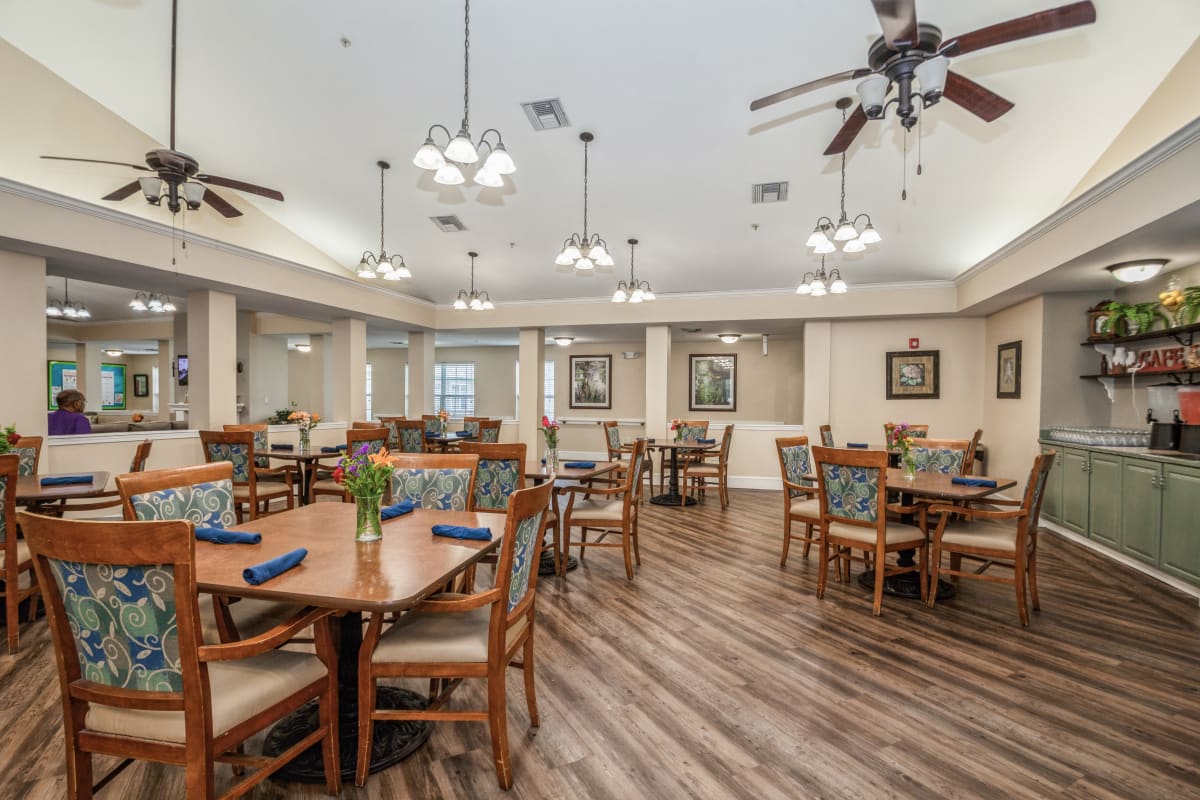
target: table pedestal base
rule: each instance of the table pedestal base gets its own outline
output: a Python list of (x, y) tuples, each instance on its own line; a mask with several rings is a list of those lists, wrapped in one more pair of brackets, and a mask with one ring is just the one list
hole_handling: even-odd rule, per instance
[(691, 496), (685, 498), (676, 492), (658, 495), (651, 497), (650, 502), (656, 505), (680, 507), (684, 505), (690, 506), (698, 504), (696, 498)]
[[(884, 577), (884, 594), (906, 599), (921, 599), (920, 588), (920, 580), (918, 574), (914, 572), (897, 574)], [(956, 589), (953, 584), (939, 578), (936, 599), (940, 601), (951, 599), (956, 595)], [(874, 569), (862, 572), (858, 580), (861, 586), (873, 590), (875, 577)]]
[[(430, 721), (375, 721), (369, 773), (378, 772), (406, 758), (427, 741), (433, 730)], [(269, 732), (262, 751), (268, 756), (279, 755), (319, 726), (317, 702), (311, 701), (275, 725)], [(358, 741), (357, 696), (344, 691), (339, 698), (340, 767), (343, 781), (353, 783), (356, 769)], [(321, 746), (318, 742), (272, 775), (273, 780), (307, 783), (325, 783)], [(376, 706), (383, 709), (422, 709), (426, 707), (426, 698), (407, 690), (394, 687), (381, 686), (377, 689)]]
[[(556, 574), (554, 556), (552, 550), (543, 550), (539, 564), (538, 573), (539, 576), (552, 576)], [(565, 571), (575, 570), (578, 566), (578, 561), (576, 557), (567, 555)]]

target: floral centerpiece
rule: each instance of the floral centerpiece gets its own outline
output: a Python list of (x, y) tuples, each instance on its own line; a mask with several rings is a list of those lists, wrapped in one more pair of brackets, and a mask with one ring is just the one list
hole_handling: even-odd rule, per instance
[(302, 411), (293, 411), (288, 416), (288, 422), (296, 422), (299, 432), (300, 440), (299, 442), (301, 451), (307, 451), (310, 447), (310, 432), (319, 422), (321, 418), (319, 414)]
[(387, 488), (397, 462), (384, 447), (375, 453), (370, 453), (370, 444), (364, 443), (357, 450), (341, 458), (333, 474), (333, 479), (344, 487), (354, 497), (357, 509), (355, 539), (361, 542), (376, 541), (382, 537), (380, 512), (382, 496)]
[(669, 429), (672, 433), (675, 441), (679, 441), (682, 435), (682, 421), (677, 418), (670, 421)]
[(11, 449), (22, 437), (16, 431), (15, 423), (4, 428), (0, 429), (0, 454), (8, 453)]
[(912, 441), (909, 431), (910, 426), (906, 422), (896, 423), (884, 423), (886, 443), (888, 450), (898, 452), (905, 471), (905, 477), (911, 479), (915, 477), (916, 467), (911, 450)]
[(550, 419), (544, 415), (541, 421), (541, 429), (544, 435), (546, 446), (546, 464), (548, 470), (553, 471), (558, 469), (557, 439), (560, 426), (558, 422)]
[(440, 431), (443, 437), (447, 435), (448, 429), (449, 413), (447, 409), (443, 408), (437, 414), (440, 426)]

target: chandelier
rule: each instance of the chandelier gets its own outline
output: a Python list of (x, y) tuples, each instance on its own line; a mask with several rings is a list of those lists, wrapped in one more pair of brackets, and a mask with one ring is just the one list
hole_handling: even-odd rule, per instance
[(82, 302), (74, 303), (69, 300), (69, 292), (68, 279), (64, 276), (64, 299), (60, 301), (52, 299), (46, 304), (45, 313), (47, 317), (82, 320), (91, 319), (91, 313)]
[(631, 238), (627, 241), (630, 246), (630, 278), (628, 282), (621, 280), (612, 298), (612, 302), (617, 303), (627, 302), (634, 303), (649, 302), (656, 299), (655, 295), (647, 281), (636, 279), (634, 275), (634, 252), (639, 240)]
[(402, 256), (394, 255), (389, 257), (384, 246), (384, 172), (391, 167), (388, 162), (381, 160), (376, 163), (380, 169), (380, 248), (378, 256), (370, 251), (365, 251), (355, 273), (360, 277), (370, 279), (376, 277), (376, 273), (381, 273), (384, 280), (396, 280), (413, 277)]
[[(867, 245), (878, 243), (883, 239), (874, 227), (868, 214), (859, 214), (851, 220), (846, 211), (845, 202), (846, 156), (844, 150), (841, 155), (841, 181), (840, 214), (836, 225), (829, 217), (823, 216), (818, 219), (813, 231), (806, 242), (806, 246), (814, 248), (814, 253), (821, 254), (836, 252), (838, 248), (835, 243), (841, 243), (842, 251), (848, 253), (864, 252)], [(840, 98), (835, 105), (842, 111), (843, 123), (846, 118), (846, 110), (853, 102), (848, 98)], [(858, 227), (859, 221), (865, 219), (865, 225), (860, 231)]]
[(833, 268), (827, 275), (825, 269), (825, 258), (822, 254), (821, 265), (816, 272), (805, 272), (801, 283), (796, 290), (796, 294), (818, 297), (828, 294), (842, 294), (848, 292), (848, 286), (841, 276), (839, 268)]
[(151, 292), (149, 293), (138, 291), (129, 303), (129, 307), (135, 311), (142, 312), (149, 311), (155, 313), (170, 313), (175, 312), (177, 308), (168, 295)]
[(474, 284), (475, 260), (479, 254), (471, 250), (468, 254), (471, 260), (470, 277), (470, 290), (460, 290), (453, 304), (454, 310), (470, 310), (474, 311), (493, 310), (495, 307), (486, 291), (476, 291)]
[(607, 250), (606, 242), (597, 234), (588, 234), (588, 226), (589, 158), (588, 160), (589, 144), (595, 139), (591, 132), (581, 132), (579, 139), (584, 142), (584, 199), (583, 234), (573, 233), (565, 242), (562, 250), (554, 261), (559, 266), (573, 266), (579, 270), (590, 270), (597, 266), (613, 266), (614, 262)]
[[(422, 169), (435, 171), (434, 181), (443, 185), (461, 185), (465, 180), (462, 168), (480, 162), (480, 148), (487, 146), (488, 157), (475, 172), (473, 179), (475, 183), (487, 187), (500, 187), (504, 185), (503, 176), (516, 172), (515, 163), (506, 150), (500, 132), (493, 128), (485, 130), (477, 144), (473, 143), (469, 129), (469, 63), (470, 1), (465, 0), (464, 47), (464, 110), (459, 132), (451, 138), (448, 128), (436, 123), (429, 128), (426, 139), (415, 155), (413, 161), (414, 165)], [(443, 148), (434, 142), (434, 130), (440, 130), (448, 141)], [(491, 132), (495, 134), (495, 143), (486, 139)]]

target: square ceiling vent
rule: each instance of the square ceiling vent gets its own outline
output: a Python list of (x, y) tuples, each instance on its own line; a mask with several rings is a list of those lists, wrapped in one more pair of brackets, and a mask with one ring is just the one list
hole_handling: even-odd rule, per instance
[(523, 103), (522, 107), (535, 130), (548, 130), (566, 127), (570, 124), (558, 98), (542, 100)]
[(453, 215), (447, 216), (434, 216), (430, 217), (431, 221), (443, 232), (458, 232), (465, 231), (466, 227), (457, 216)]
[(788, 196), (788, 189), (789, 183), (786, 181), (753, 184), (752, 202), (756, 204), (761, 203), (770, 203), (786, 201)]

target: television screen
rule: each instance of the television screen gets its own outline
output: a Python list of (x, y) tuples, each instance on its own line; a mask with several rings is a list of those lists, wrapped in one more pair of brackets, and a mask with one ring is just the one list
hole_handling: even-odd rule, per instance
[(177, 357), (177, 366), (178, 386), (188, 386), (188, 357), (185, 355), (181, 355)]

